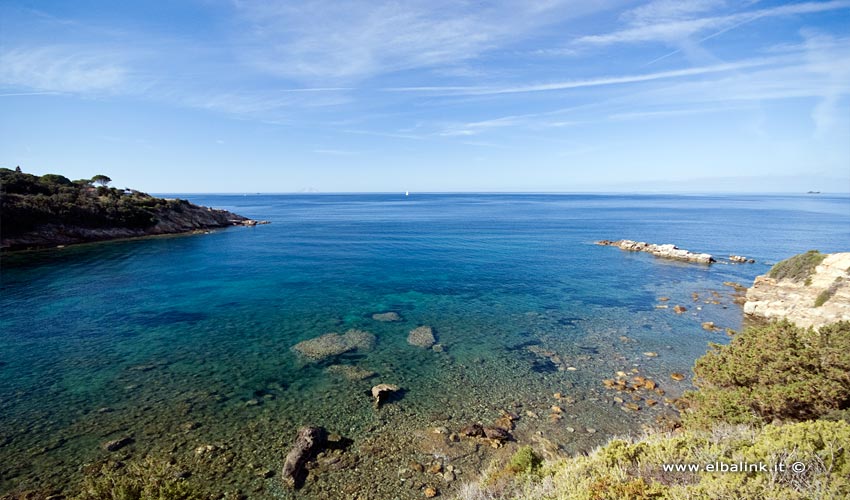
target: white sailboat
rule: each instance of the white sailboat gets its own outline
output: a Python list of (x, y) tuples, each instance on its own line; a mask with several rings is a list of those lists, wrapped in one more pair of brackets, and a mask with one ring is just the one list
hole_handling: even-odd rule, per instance
[(409, 196), (409, 191), (406, 191), (405, 194), (405, 196)]

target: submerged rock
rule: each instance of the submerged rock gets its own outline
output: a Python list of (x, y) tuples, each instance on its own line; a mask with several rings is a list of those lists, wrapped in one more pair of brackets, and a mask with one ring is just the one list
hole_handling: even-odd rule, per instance
[(376, 372), (356, 366), (338, 364), (329, 366), (325, 371), (329, 374), (342, 376), (348, 380), (356, 381), (363, 380), (376, 376)]
[(681, 249), (672, 244), (653, 244), (629, 240), (620, 240), (616, 241), (602, 240), (597, 242), (598, 245), (607, 246), (614, 246), (627, 251), (637, 251), (649, 253), (658, 257), (685, 261), (706, 264), (716, 262), (712, 255), (705, 253), (696, 253)]
[(134, 441), (131, 437), (126, 436), (104, 443), (103, 447), (106, 451), (113, 452), (133, 443)]
[(375, 343), (375, 335), (361, 330), (351, 329), (344, 334), (330, 333), (311, 339), (300, 342), (291, 348), (311, 361), (320, 361), (330, 357), (335, 356), (354, 350), (366, 351), (372, 349)]
[(377, 409), (385, 399), (390, 395), (400, 390), (399, 386), (391, 384), (383, 384), (383, 383), (372, 387), (371, 392), (372, 396), (374, 400), (374, 405)]
[(430, 326), (420, 326), (410, 331), (407, 340), (408, 343), (415, 346), (427, 349), (435, 345), (436, 339)]
[(307, 426), (299, 429), (293, 446), (287, 455), (285, 459), (281, 474), (284, 482), (289, 488), (299, 488), (303, 483), (306, 473), (305, 465), (311, 460), (323, 449), (327, 441), (327, 431), (321, 427), (313, 427)]
[(372, 319), (377, 321), (384, 322), (395, 322), (403, 320), (398, 313), (390, 311), (391, 312), (380, 313), (376, 313), (372, 315)]

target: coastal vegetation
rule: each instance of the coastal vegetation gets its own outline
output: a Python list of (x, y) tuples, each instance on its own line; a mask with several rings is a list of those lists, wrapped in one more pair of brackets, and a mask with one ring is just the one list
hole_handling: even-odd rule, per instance
[(182, 472), (166, 461), (147, 457), (141, 461), (124, 464), (111, 462), (102, 465), (100, 469), (88, 474), (81, 485), (79, 493), (72, 500), (200, 500), (208, 497), (201, 492), (200, 488), (184, 478)]
[(806, 282), (814, 272), (815, 268), (828, 256), (826, 254), (822, 254), (817, 250), (809, 250), (808, 252), (796, 255), (780, 262), (773, 266), (769, 272), (769, 277), (778, 280), (787, 279), (796, 282)]
[(221, 227), (245, 221), (243, 217), (220, 210), (212, 210), (194, 205), (185, 200), (158, 198), (136, 190), (107, 187), (112, 181), (107, 175), (99, 174), (90, 179), (72, 180), (58, 174), (33, 175), (17, 169), (0, 168), (0, 225), (2, 229), (2, 248), (9, 249), (35, 247), (156, 234), (180, 233), (202, 228)]
[(786, 320), (761, 326), (752, 326), (726, 346), (714, 345), (710, 351), (697, 360), (694, 368), (696, 391), (689, 392), (684, 399), (690, 408), (682, 415), (687, 428), (708, 428), (718, 421), (734, 424), (762, 424), (776, 419), (797, 421), (815, 419), (846, 411), (850, 406), (850, 322), (841, 322), (823, 327), (818, 331), (798, 327)]
[(49, 224), (75, 225), (96, 228), (117, 226), (135, 228), (146, 228), (156, 223), (156, 209), (168, 208), (178, 210), (185, 201), (160, 199), (141, 192), (106, 187), (106, 176), (98, 175), (90, 179), (72, 181), (58, 174), (34, 175), (3, 168), (0, 172), (0, 207), (4, 237), (13, 237), (31, 231), (40, 225)]
[(842, 282), (844, 281), (842, 277), (837, 277), (833, 282), (827, 289), (822, 291), (816, 298), (814, 305), (814, 307), (821, 307), (834, 296)]
[[(846, 421), (850, 405), (850, 322), (834, 323), (817, 331), (782, 321), (747, 328), (727, 346), (715, 346), (694, 365), (696, 390), (686, 394), (682, 400), (682, 427), (672, 432), (653, 432), (639, 438), (614, 439), (587, 455), (542, 463), (530, 447), (521, 447), (506, 466), (492, 468), (477, 482), (465, 485), (458, 494), (462, 500), (481, 500), (501, 498), (536, 499), (571, 499), (762, 498), (793, 499), (816, 498), (846, 498), (850, 493), (850, 426)], [(723, 467), (748, 468), (744, 472), (722, 473)], [(769, 470), (756, 469), (764, 464)]]

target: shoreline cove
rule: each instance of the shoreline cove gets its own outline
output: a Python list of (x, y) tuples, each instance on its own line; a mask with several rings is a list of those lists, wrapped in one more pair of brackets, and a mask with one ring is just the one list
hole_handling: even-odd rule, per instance
[[(424, 197), (411, 204), (386, 195), (331, 197), (200, 197), (193, 201), (272, 221), (261, 231), (215, 231), (203, 238), (146, 238), (39, 252), (3, 254), (3, 293), (0, 299), (0, 393), (3, 397), (0, 456), (0, 495), (33, 488), (70, 491), (90, 472), (118, 462), (133, 464), (149, 459), (194, 483), (217, 485), (222, 494), (262, 498), (422, 498), (427, 490), (447, 498), (497, 460), (506, 460), (527, 444), (556, 456), (588, 452), (616, 436), (635, 435), (676, 418), (676, 399), (693, 386), (691, 367), (712, 343), (725, 344), (744, 326), (739, 290), (723, 283), (750, 283), (772, 263), (801, 250), (780, 245), (787, 235), (818, 228), (819, 234), (805, 242), (829, 251), (846, 241), (846, 200), (820, 199), (797, 210), (783, 198), (754, 202), (745, 196), (711, 214), (701, 205), (676, 209), (674, 198), (507, 196)], [(697, 266), (635, 253), (605, 252), (587, 242), (628, 231), (654, 241), (675, 241), (722, 256), (741, 252), (758, 260), (750, 266)], [(281, 469), (299, 428), (308, 425), (326, 428), (330, 447), (316, 456), (297, 494), (284, 487)], [(383, 383), (400, 389), (375, 404), (371, 389)], [(748, 240), (744, 237), (766, 221), (781, 221)], [(727, 224), (729, 210), (739, 215), (735, 224)]]

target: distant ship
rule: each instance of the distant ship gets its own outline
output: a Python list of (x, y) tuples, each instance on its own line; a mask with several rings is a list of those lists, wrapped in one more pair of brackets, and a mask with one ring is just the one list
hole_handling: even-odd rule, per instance
[(405, 196), (409, 196), (409, 191), (406, 191), (405, 194)]

